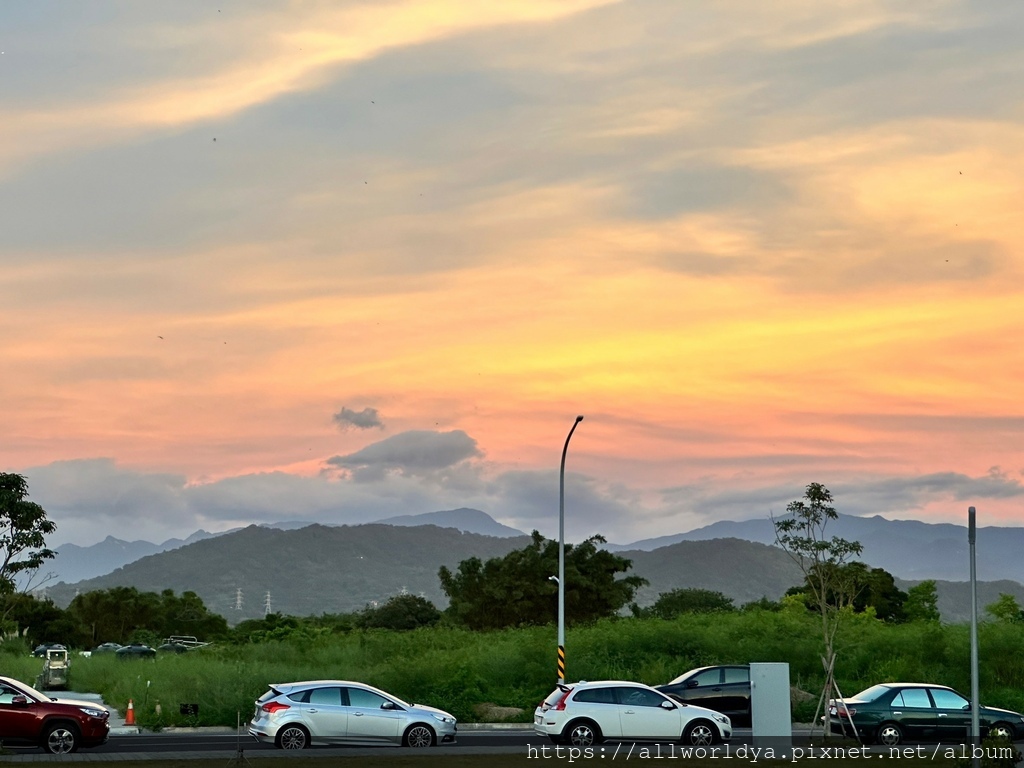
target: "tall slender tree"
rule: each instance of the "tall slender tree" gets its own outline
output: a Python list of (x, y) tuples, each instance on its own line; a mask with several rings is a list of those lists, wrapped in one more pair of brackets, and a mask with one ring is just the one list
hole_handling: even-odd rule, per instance
[[(852, 604), (857, 589), (845, 564), (853, 557), (861, 554), (863, 548), (860, 543), (834, 536), (826, 537), (828, 524), (838, 519), (831, 492), (822, 484), (812, 482), (806, 488), (804, 497), (787, 505), (787, 515), (779, 518), (771, 517), (775, 530), (776, 543), (795, 561), (804, 574), (809, 593), (808, 603), (820, 614), (823, 649), (822, 662), (825, 674), (825, 681), (814, 716), (815, 725), (823, 706), (829, 697), (842, 698), (834, 677), (835, 656), (835, 640), (845, 608)], [(830, 729), (826, 727), (824, 735), (828, 739)]]

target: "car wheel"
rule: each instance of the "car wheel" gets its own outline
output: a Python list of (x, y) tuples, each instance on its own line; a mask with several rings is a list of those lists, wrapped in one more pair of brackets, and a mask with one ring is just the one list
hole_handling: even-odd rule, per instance
[(286, 725), (279, 730), (276, 737), (276, 746), (281, 749), (288, 750), (297, 750), (307, 748), (310, 740), (308, 731), (302, 725)]
[(900, 727), (896, 723), (883, 723), (878, 729), (876, 739), (877, 743), (887, 746), (895, 746), (900, 744), (903, 740), (903, 733)]
[(426, 725), (416, 724), (407, 729), (403, 738), (403, 745), (407, 747), (420, 748), (430, 747), (434, 745), (435, 739), (435, 735), (432, 729)]
[(716, 730), (712, 724), (705, 720), (696, 720), (688, 725), (682, 735), (682, 743), (694, 746), (707, 746), (715, 743), (717, 736)]
[(71, 724), (59, 723), (49, 727), (46, 731), (41, 745), (45, 751), (52, 754), (68, 754), (77, 751), (79, 738), (77, 730)]
[(1010, 741), (1014, 741), (1015, 737), (1015, 733), (1014, 729), (1010, 724), (1003, 722), (995, 723), (989, 730), (987, 735), (991, 738)]
[(588, 747), (600, 742), (602, 738), (599, 730), (595, 724), (588, 721), (578, 721), (569, 725), (563, 734), (562, 741), (576, 747)]

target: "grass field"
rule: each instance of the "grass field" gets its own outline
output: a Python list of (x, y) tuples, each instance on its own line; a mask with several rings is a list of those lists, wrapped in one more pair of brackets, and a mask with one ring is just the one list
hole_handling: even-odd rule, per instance
[[(484, 703), (523, 709), (520, 719), (528, 722), (537, 703), (552, 690), (556, 678), (555, 627), (531, 627), (483, 633), (442, 626), (406, 632), (368, 630), (231, 645), (216, 645), (186, 654), (162, 656), (153, 661), (121, 661), (109, 655), (72, 659), (71, 688), (101, 693), (105, 701), (122, 712), (132, 698), (137, 722), (144, 727), (233, 725), (251, 715), (255, 699), (272, 683), (317, 679), (353, 679), (376, 685), (404, 699), (449, 710), (462, 722), (487, 720), (476, 707)], [(653, 684), (665, 683), (690, 668), (710, 664), (764, 661), (789, 662), (792, 685), (816, 694), (822, 685), (819, 626), (808, 612), (753, 612), (685, 615), (675, 620), (620, 618), (568, 630), (566, 638), (568, 679), (627, 679)], [(846, 622), (838, 639), (837, 680), (846, 696), (882, 681), (923, 681), (950, 685), (963, 691), (970, 689), (970, 640), (967, 626), (932, 623), (890, 624), (857, 614)], [(1019, 623), (993, 622), (980, 626), (981, 693), (984, 704), (1024, 711), (1024, 634)], [(32, 684), (42, 665), (23, 648), (7, 653), (0, 644), (0, 673)], [(807, 722), (812, 716), (816, 700), (793, 711), (794, 720)], [(199, 704), (197, 716), (180, 715), (181, 703)]]

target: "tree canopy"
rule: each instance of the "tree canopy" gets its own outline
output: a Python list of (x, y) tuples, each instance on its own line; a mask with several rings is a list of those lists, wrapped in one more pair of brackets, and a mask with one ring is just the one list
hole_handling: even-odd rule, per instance
[(358, 614), (356, 621), (358, 627), (366, 629), (375, 629), (410, 630), (437, 623), (441, 617), (440, 611), (428, 600), (420, 596), (404, 593), (391, 597), (380, 606), (369, 606)]
[(653, 605), (643, 608), (632, 605), (633, 615), (639, 618), (656, 617), (666, 619), (673, 619), (684, 614), (726, 612), (736, 610), (733, 600), (720, 592), (697, 588), (680, 588), (660, 594)]
[[(848, 607), (855, 613), (863, 613), (871, 609), (877, 618), (884, 621), (901, 622), (906, 620), (905, 605), (908, 595), (897, 587), (893, 575), (882, 568), (871, 568), (863, 562), (855, 561), (839, 566), (819, 566), (823, 568), (835, 568), (834, 578), (830, 578), (826, 598), (830, 607), (837, 609)], [(805, 594), (808, 598), (808, 608), (817, 612), (821, 609), (814, 598), (813, 579), (818, 575), (815, 571), (808, 574), (804, 584), (787, 590), (787, 595)]]
[(176, 635), (191, 635), (206, 640), (225, 635), (228, 631), (227, 621), (223, 617), (208, 610), (202, 600), (195, 592), (187, 591), (179, 595), (168, 589), (159, 594), (151, 592), (139, 592), (135, 587), (114, 587), (109, 589), (89, 592), (76, 596), (67, 609), (69, 616), (82, 627), (84, 644), (90, 645), (105, 642), (125, 643), (134, 639), (154, 640)]
[(937, 605), (938, 599), (936, 580), (925, 580), (907, 590), (907, 598), (904, 603), (904, 611), (907, 621), (917, 621), (938, 622), (940, 618), (940, 613)]
[(11, 473), (0, 473), (0, 594), (12, 594), (16, 589), (18, 575), (28, 576), (40, 568), (46, 560), (54, 558), (56, 553), (46, 547), (46, 536), (55, 532), (56, 524), (49, 520), (45, 511), (39, 504), (27, 500), (28, 495), (28, 482), (22, 475)]
[[(546, 539), (534, 530), (531, 543), (502, 557), (488, 559), (486, 563), (475, 557), (462, 561), (455, 572), (443, 566), (439, 572), (442, 588), (451, 601), (447, 613), (454, 621), (474, 629), (494, 629), (524, 625), (544, 625), (556, 620), (558, 587), (551, 577), (558, 572), (558, 542)], [(601, 535), (595, 535), (577, 545), (565, 544), (565, 612), (567, 624), (587, 623), (614, 614), (631, 601), (636, 590), (647, 583), (645, 579), (634, 575), (616, 578), (631, 568), (632, 561), (597, 547), (606, 541)]]

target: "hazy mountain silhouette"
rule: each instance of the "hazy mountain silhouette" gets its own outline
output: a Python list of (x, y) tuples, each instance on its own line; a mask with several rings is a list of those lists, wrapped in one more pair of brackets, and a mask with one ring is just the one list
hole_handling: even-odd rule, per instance
[[(43, 570), (54, 575), (50, 582), (74, 583), (104, 575), (144, 557), (173, 549), (204, 539), (235, 532), (242, 528), (215, 533), (199, 530), (184, 539), (173, 538), (159, 544), (143, 540), (126, 541), (110, 536), (97, 544), (83, 547), (72, 543), (63, 544), (55, 549), (57, 557), (47, 563)], [(524, 532), (501, 524), (482, 511), (466, 508), (394, 517), (379, 522), (383, 524), (402, 526), (435, 525), (488, 536), (505, 537), (526, 536)], [(295, 530), (318, 524), (311, 521), (281, 521), (260, 526), (283, 530)]]
[(405, 526), (435, 525), (444, 528), (453, 528), (466, 532), (498, 537), (519, 537), (529, 535), (525, 532), (499, 523), (489, 515), (479, 510), (467, 508), (412, 515), (397, 516), (375, 521), (379, 524)]
[[(969, 556), (966, 526), (886, 519), (879, 516), (863, 517), (841, 515), (826, 530), (828, 535), (858, 541), (865, 547), (860, 559), (874, 567), (881, 567), (900, 579), (913, 580), (931, 579), (966, 582), (969, 578)], [(1024, 558), (1019, 557), (1024, 548), (1024, 527), (978, 527), (976, 548), (978, 579), (987, 581), (1008, 580), (1024, 583)], [(701, 541), (724, 538), (735, 538), (766, 544), (774, 544), (774, 529), (771, 519), (765, 518), (744, 521), (721, 521), (689, 532), (639, 541), (624, 545), (609, 545), (612, 550), (652, 550), (682, 541)]]

